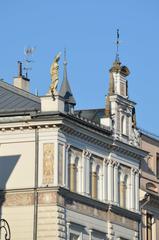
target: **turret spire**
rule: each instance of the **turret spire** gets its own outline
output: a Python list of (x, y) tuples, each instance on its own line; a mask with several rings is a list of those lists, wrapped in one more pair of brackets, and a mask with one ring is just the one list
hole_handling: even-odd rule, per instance
[(66, 104), (73, 105), (77, 104), (76, 103), (71, 90), (68, 79), (67, 74), (67, 64), (66, 53), (66, 49), (64, 49), (64, 63), (63, 61), (64, 67), (63, 80), (60, 91), (60, 96), (64, 98)]

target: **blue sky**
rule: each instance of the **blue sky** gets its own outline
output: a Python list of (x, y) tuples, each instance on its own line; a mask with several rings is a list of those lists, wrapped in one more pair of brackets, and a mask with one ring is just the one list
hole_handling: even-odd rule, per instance
[[(49, 73), (52, 60), (57, 52), (67, 49), (68, 71), (68, 76), (72, 90), (76, 99), (78, 109), (95, 108), (104, 108), (105, 104), (105, 96), (107, 92), (109, 74), (109, 70), (115, 57), (115, 45), (116, 29), (120, 28), (120, 59), (123, 64), (128, 66), (131, 72), (129, 79), (129, 97), (137, 103), (137, 122), (139, 126), (149, 131), (159, 135), (159, 126), (158, 122), (159, 114), (158, 106), (159, 86), (159, 78), (158, 74), (159, 64), (159, 1), (155, 0), (98, 0), (28, 0), (0, 0), (0, 33), (1, 37), (0, 44), (0, 77), (11, 84), (14, 77), (17, 73), (17, 60), (24, 60), (24, 47), (31, 46), (36, 47), (33, 57), (32, 70), (29, 74), (31, 81), (31, 90), (34, 94), (36, 88), (41, 96), (47, 92), (50, 82), (50, 77)], [(63, 55), (60, 62), (60, 84), (62, 80), (63, 64)]]

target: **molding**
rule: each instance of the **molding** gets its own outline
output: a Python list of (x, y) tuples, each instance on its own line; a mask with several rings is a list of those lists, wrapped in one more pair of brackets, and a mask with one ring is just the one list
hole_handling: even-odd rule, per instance
[(134, 221), (138, 222), (141, 220), (141, 216), (139, 213), (133, 212), (129, 210), (122, 208), (118, 206), (107, 203), (104, 203), (88, 197), (86, 196), (84, 196), (74, 192), (70, 192), (70, 191), (61, 187), (60, 187), (58, 192), (65, 198), (66, 198), (72, 203), (75, 201), (85, 204), (94, 208), (101, 209), (99, 210), (105, 211), (109, 211), (116, 214), (121, 216), (124, 217), (128, 218)]

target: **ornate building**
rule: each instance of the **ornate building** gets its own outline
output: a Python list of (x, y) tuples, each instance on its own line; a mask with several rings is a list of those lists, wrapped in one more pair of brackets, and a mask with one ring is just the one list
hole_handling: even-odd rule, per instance
[(1, 218), (6, 218), (10, 225), (13, 240), (23, 239), (30, 240), (56, 239), (79, 240), (122, 240), (139, 239), (140, 231), (139, 227), (141, 216), (139, 208), (139, 171), (140, 163), (147, 157), (147, 152), (139, 148), (139, 134), (136, 128), (135, 111), (135, 103), (128, 98), (128, 82), (126, 78), (129, 74), (129, 70), (116, 59), (110, 71), (109, 86), (109, 92), (106, 99), (106, 108), (93, 110), (74, 110), (76, 103), (67, 78), (67, 62), (64, 60), (64, 75), (60, 91), (57, 91), (59, 54), (55, 59), (51, 68), (52, 83), (48, 92), (45, 96), (39, 97), (29, 93), (29, 80), (22, 75), (22, 67), (20, 63), (18, 76), (14, 81), (14, 86), (0, 80), (0, 131), (1, 145), (0, 158)]
[(141, 205), (142, 220), (141, 224), (142, 227), (141, 236), (143, 240), (157, 240), (159, 235), (159, 138), (153, 135), (143, 131), (141, 131), (141, 148), (144, 149), (149, 152), (149, 156), (141, 163), (141, 169), (140, 188), (141, 188), (140, 192), (141, 202), (140, 207)]

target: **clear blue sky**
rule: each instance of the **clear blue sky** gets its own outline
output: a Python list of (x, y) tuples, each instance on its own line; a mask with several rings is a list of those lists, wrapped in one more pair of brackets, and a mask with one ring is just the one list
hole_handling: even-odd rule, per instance
[[(11, 84), (13, 78), (17, 73), (17, 60), (24, 60), (24, 47), (29, 46), (36, 46), (36, 50), (33, 56), (32, 70), (29, 74), (31, 81), (31, 90), (34, 94), (36, 87), (40, 95), (44, 95), (48, 90), (50, 82), (49, 70), (53, 58), (58, 51), (63, 51), (66, 46), (67, 50), (68, 70), (68, 75), (72, 90), (76, 99), (78, 109), (95, 108), (103, 108), (105, 105), (105, 95), (107, 92), (109, 69), (115, 57), (115, 44), (116, 29), (120, 28), (120, 37), (121, 41), (120, 50), (120, 57), (122, 64), (127, 65), (131, 72), (129, 79), (129, 95), (131, 99), (137, 102), (137, 122), (139, 126), (143, 128), (159, 135), (159, 126), (158, 122), (159, 116), (158, 100), (159, 92), (159, 76), (158, 72), (159, 66), (159, 1), (157, 0), (100, 0), (0, 0), (0, 77)], [(61, 58), (60, 67), (60, 80), (62, 80), (62, 75), (63, 67)]]

